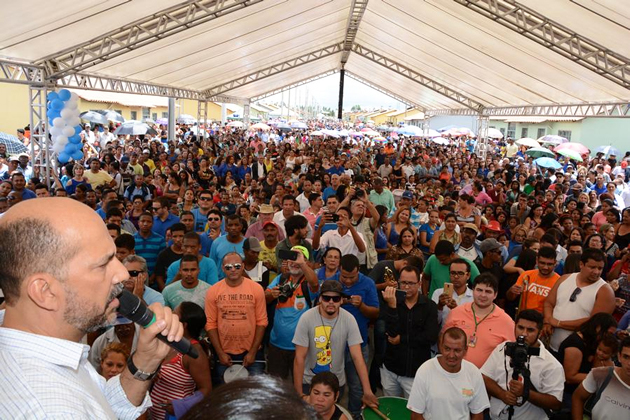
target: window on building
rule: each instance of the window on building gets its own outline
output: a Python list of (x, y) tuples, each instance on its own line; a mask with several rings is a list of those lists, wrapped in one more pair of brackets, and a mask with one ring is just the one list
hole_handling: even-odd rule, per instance
[(132, 121), (133, 120), (137, 120), (137, 111), (132, 111), (130, 113)]
[(537, 138), (539, 138), (545, 136), (545, 128), (539, 128), (537, 131)]
[(156, 113), (152, 113), (152, 120), (155, 121), (159, 118), (157, 116), (158, 114)]
[(528, 136), (528, 129), (527, 127), (523, 127), (521, 130), (521, 138), (529, 137)]
[(506, 133), (506, 129), (504, 128), (500, 128), (499, 130), (505, 137)]
[(515, 138), (516, 136), (516, 123), (508, 123), (507, 133), (507, 137)]
[(151, 117), (150, 112), (150, 108), (144, 108), (143, 106), (142, 111), (142, 118), (143, 120)]
[(168, 112), (162, 112), (162, 118), (168, 118)]
[(559, 136), (564, 137), (569, 140), (571, 140), (571, 131), (569, 130), (559, 130), (558, 133)]
[(116, 109), (117, 110), (113, 110), (116, 112), (121, 115), (122, 115), (122, 110)]

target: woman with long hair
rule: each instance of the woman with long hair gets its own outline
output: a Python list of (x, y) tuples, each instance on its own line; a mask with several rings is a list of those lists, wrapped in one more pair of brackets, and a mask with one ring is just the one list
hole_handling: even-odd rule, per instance
[(532, 231), (536, 229), (541, 223), (544, 209), (541, 204), (534, 204), (531, 208), (529, 213), (524, 221), (524, 225), (528, 230)]
[(611, 224), (606, 223), (601, 226), (599, 230), (599, 234), (604, 238), (604, 245), (602, 249), (608, 257), (608, 259), (614, 261), (614, 259), (619, 258), (620, 250), (618, 245), (614, 242), (615, 236), (615, 227)]
[(128, 346), (119, 342), (112, 342), (103, 349), (100, 356), (100, 367), (101, 375), (107, 380), (121, 373), (125, 370), (130, 353)]
[(409, 208), (405, 207), (400, 207), (396, 212), (392, 218), (392, 220), (386, 227), (386, 234), (389, 244), (392, 246), (397, 245), (400, 233), (404, 228), (409, 228), (413, 229), (410, 220), (411, 213)]
[(391, 246), (387, 240), (387, 236), (385, 232), (385, 228), (387, 224), (388, 218), (387, 216), (388, 210), (384, 205), (377, 205), (376, 209), (379, 215), (379, 217), (374, 233), (374, 237), (375, 247), (377, 254), (378, 261), (384, 260), (386, 255), (388, 251)]
[(440, 220), (439, 217), (439, 212), (434, 209), (429, 211), (429, 221), (421, 226), (419, 230), (418, 239), (419, 247), (425, 257), (425, 261), (430, 255), (429, 250), (430, 244), (435, 233), (438, 229)]
[(180, 197), (184, 197), (183, 196), (185, 189), (181, 183), (180, 177), (176, 172), (172, 171), (169, 176), (163, 195), (164, 197), (168, 198), (173, 201), (179, 201)]
[(433, 254), (435, 250), (435, 247), (439, 241), (446, 240), (454, 244), (455, 246), (461, 244), (461, 235), (456, 231), (457, 223), (457, 216), (453, 213), (449, 213), (444, 220), (444, 224), (445, 228), (435, 233), (432, 239), (430, 244), (429, 249), (430, 254)]
[(459, 196), (458, 207), (456, 214), (457, 218), (457, 222), (460, 228), (467, 223), (471, 223), (475, 224), (479, 229), (481, 225), (481, 217), (475, 205), (475, 200), (473, 196), (466, 194), (462, 194)]
[(416, 247), (416, 241), (415, 232), (409, 228), (403, 228), (400, 233), (398, 243), (391, 248), (389, 250), (386, 257), (387, 260), (396, 260), (403, 259), (409, 256), (416, 256), (423, 258), (422, 251)]
[(629, 247), (630, 243), (630, 206), (622, 211), (622, 219), (620, 224), (616, 227), (615, 236), (615, 241), (621, 250)]
[(177, 205), (179, 209), (180, 217), (182, 212), (187, 211), (191, 211), (198, 207), (194, 191), (191, 189), (187, 189), (184, 193), (182, 202), (178, 203)]
[(65, 189), (68, 195), (74, 195), (76, 190), (77, 185), (83, 184), (89, 187), (89, 183), (87, 179), (84, 175), (85, 171), (85, 167), (79, 163), (75, 163), (75, 164), (72, 168), (73, 173), (73, 177), (66, 182)]

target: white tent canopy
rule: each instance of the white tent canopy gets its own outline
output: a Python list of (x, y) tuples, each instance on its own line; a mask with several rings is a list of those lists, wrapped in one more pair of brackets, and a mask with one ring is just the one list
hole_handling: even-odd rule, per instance
[[(473, 2), (465, 0), (227, 0), (223, 1), (195, 0), (174, 4), (172, 0), (85, 0), (78, 5), (73, 0), (8, 2), (2, 9), (6, 24), (0, 27), (0, 58), (38, 66), (46, 77), (66, 86), (90, 88), (69, 77), (78, 72), (98, 78), (122, 79), (186, 90), (198, 99), (212, 100), (220, 95), (248, 99), (342, 67), (348, 72), (408, 100), (425, 111), (451, 109), (488, 109), (497, 107), (602, 102), (620, 103), (630, 101), (630, 29), (630, 4), (609, 0), (482, 0)], [(546, 17), (557, 33), (574, 31), (581, 43), (570, 58), (564, 50), (570, 47), (561, 37), (554, 38), (550, 48), (537, 39), (539, 29), (532, 23), (524, 34), (507, 28), (512, 14), (503, 13), (503, 19), (488, 18), (495, 4), (508, 10), (521, 4), (532, 22)], [(587, 45), (599, 46), (607, 57), (592, 65), (597, 54), (590, 54)], [(132, 85), (126, 93), (156, 94)], [(597, 69), (606, 59), (610, 66), (605, 72)], [(168, 97), (173, 91), (162, 89), (157, 94)], [(108, 84), (100, 90), (117, 89), (118, 85)]]

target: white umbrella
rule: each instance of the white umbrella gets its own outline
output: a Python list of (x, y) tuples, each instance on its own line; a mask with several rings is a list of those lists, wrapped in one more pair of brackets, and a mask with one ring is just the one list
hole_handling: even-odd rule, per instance
[(451, 140), (444, 138), (440, 137), (436, 137), (431, 139), (434, 143), (442, 145), (447, 145), (451, 144)]
[(243, 122), (239, 121), (233, 121), (227, 124), (228, 127), (242, 128), (244, 126)]
[(440, 137), (441, 137), (441, 134), (437, 131), (433, 129), (430, 129), (429, 128), (427, 137), (431, 138)]
[(501, 133), (501, 131), (495, 128), (488, 128), (488, 131), (487, 136), (490, 138), (499, 139), (504, 137), (503, 133)]
[(113, 135), (144, 135), (146, 134), (155, 135), (158, 133), (146, 123), (128, 121), (122, 124), (114, 131)]
[(108, 124), (108, 120), (105, 115), (99, 112), (93, 111), (88, 111), (80, 114), (80, 118), (84, 120), (92, 123), (105, 125)]
[(272, 128), (268, 125), (263, 123), (256, 123), (250, 127), (251, 129), (258, 130), (268, 131)]
[(123, 123), (125, 120), (123, 116), (119, 113), (115, 111), (111, 110), (97, 110), (96, 112), (103, 114), (107, 119), (108, 121), (115, 122)]
[(523, 146), (530, 147), (541, 147), (540, 143), (534, 139), (530, 138), (522, 138), (518, 140), (517, 139), (516, 144)]
[(193, 116), (186, 114), (182, 114), (177, 118), (176, 122), (180, 124), (192, 125), (193, 124), (197, 122), (197, 121)]
[(150, 118), (147, 118), (143, 119), (143, 123), (144, 122), (148, 124), (156, 124), (156, 120), (155, 122), (154, 120)]
[(310, 133), (310, 136), (324, 136), (325, 134), (323, 132), (319, 131), (314, 131)]

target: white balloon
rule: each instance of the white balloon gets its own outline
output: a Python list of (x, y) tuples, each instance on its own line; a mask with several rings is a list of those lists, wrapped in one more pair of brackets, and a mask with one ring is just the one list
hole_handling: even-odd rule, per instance
[(67, 102), (66, 103), (66, 108), (69, 109), (74, 110), (78, 108), (78, 101), (76, 101), (71, 99)]
[(61, 117), (65, 120), (66, 120), (73, 117), (74, 115), (73, 111), (70, 109), (66, 108), (62, 109), (60, 113)]
[(77, 116), (73, 117), (67, 124), (73, 127), (77, 127), (76, 126), (81, 124), (81, 121), (79, 117)]
[(69, 100), (70, 101), (72, 101), (77, 102), (79, 98), (79, 97), (75, 92), (71, 92), (71, 96)]
[(61, 134), (63, 129), (62, 128), (53, 126), (49, 130), (50, 135), (53, 137), (55, 137)]
[(58, 154), (64, 150), (66, 144), (54, 143), (52, 147), (53, 151)]
[(58, 117), (53, 120), (53, 126), (61, 128), (65, 126), (66, 125), (66, 121), (64, 121), (64, 119), (60, 117)]
[(56, 137), (54, 141), (55, 144), (62, 144), (65, 146), (68, 142), (69, 141), (67, 136), (61, 135), (60, 135)]
[(67, 126), (62, 129), (62, 133), (59, 133), (67, 137), (73, 136), (75, 132), (75, 129), (71, 126)]

